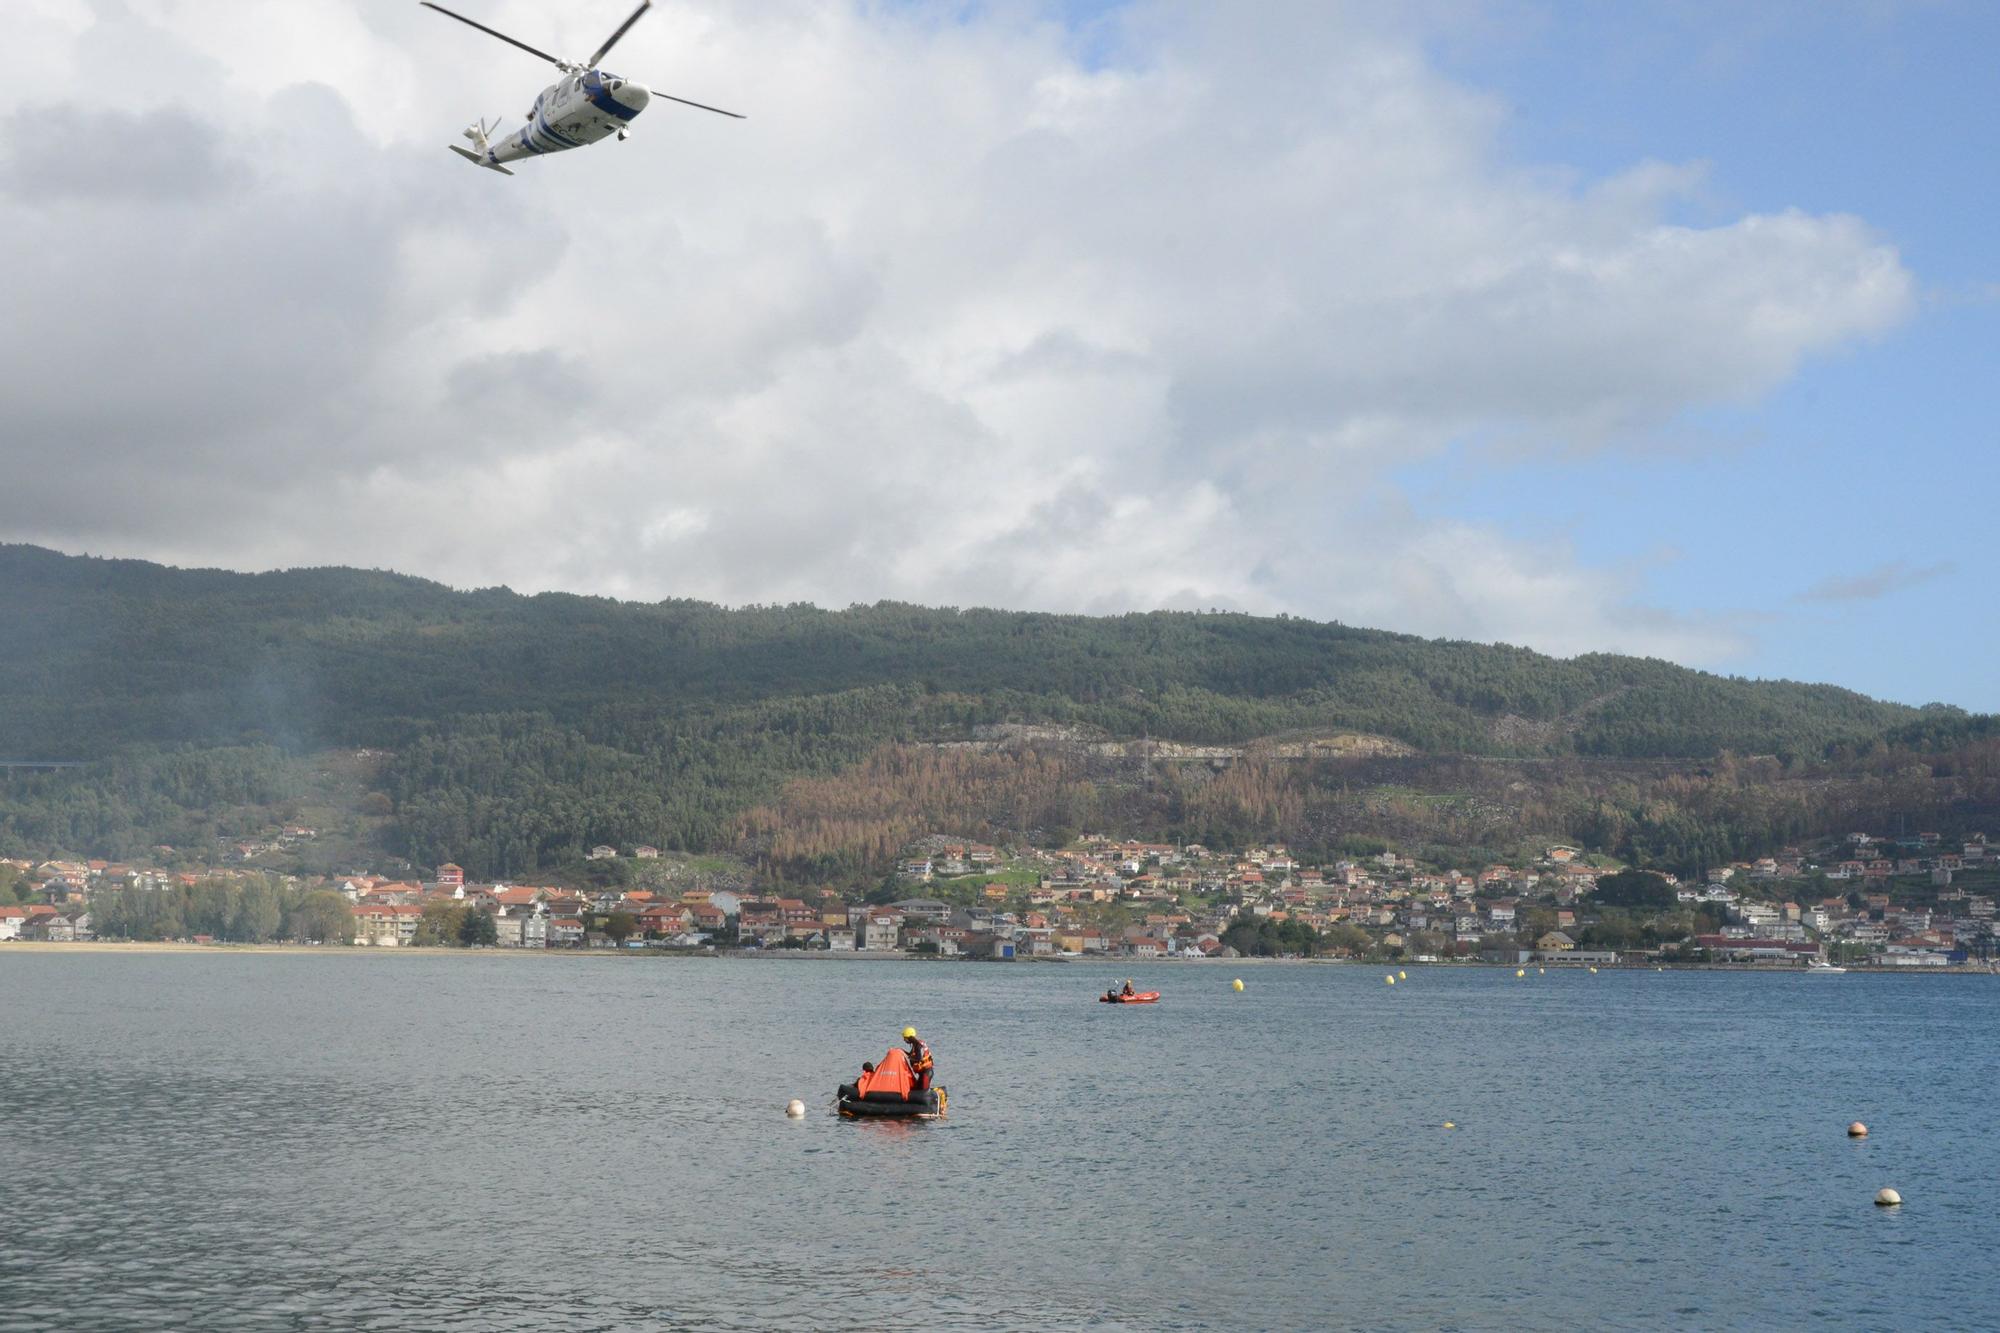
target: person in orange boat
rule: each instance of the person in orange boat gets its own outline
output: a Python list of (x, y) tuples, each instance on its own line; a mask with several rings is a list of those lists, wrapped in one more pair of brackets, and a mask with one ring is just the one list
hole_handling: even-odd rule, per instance
[(1136, 994), (1132, 980), (1128, 978), (1123, 982), (1122, 997), (1131, 997)]
[(906, 1027), (901, 1035), (909, 1047), (908, 1056), (912, 1071), (916, 1079), (916, 1091), (920, 1093), (930, 1089), (934, 1063), (929, 1047), (919, 1038), (915, 1027)]

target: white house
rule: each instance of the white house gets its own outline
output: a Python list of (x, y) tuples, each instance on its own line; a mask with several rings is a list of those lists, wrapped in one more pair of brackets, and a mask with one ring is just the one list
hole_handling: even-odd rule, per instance
[(867, 919), (861, 943), (862, 949), (892, 951), (898, 948), (903, 918), (897, 912), (879, 910), (871, 913)]

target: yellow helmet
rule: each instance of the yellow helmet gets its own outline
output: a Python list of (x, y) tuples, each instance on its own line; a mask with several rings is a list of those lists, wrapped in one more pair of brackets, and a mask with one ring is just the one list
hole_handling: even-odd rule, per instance
[(916, 1039), (918, 1035), (915, 1027), (906, 1027), (902, 1033), (902, 1038), (907, 1041)]

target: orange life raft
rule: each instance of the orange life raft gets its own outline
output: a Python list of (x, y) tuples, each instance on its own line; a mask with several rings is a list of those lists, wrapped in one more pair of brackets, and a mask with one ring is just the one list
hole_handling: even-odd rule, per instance
[(851, 1118), (890, 1117), (935, 1119), (945, 1116), (947, 1105), (946, 1091), (941, 1086), (919, 1091), (916, 1078), (904, 1049), (892, 1048), (871, 1072), (864, 1072), (854, 1083), (840, 1086), (837, 1091), (838, 1110), (842, 1116)]

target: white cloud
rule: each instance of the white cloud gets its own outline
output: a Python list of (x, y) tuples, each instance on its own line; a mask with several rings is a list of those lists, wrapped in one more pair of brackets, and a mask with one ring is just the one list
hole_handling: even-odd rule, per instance
[[(1591, 567), (1560, 541), (1527, 542), (1411, 510), (1390, 471), (1469, 437), (1529, 450), (1650, 447), (1685, 409), (1755, 400), (1812, 357), (1891, 327), (1911, 310), (1913, 283), (1892, 249), (1855, 218), (1784, 212), (1702, 228), (1672, 224), (1672, 205), (1703, 185), (1700, 166), (1648, 162), (1596, 183), (1503, 156), (1499, 106), (1428, 67), (1417, 35), (1318, 4), (1138, 7), (1109, 63), (1085, 64), (1062, 28), (1003, 11), (974, 15), (794, 1), (750, 8), (691, 0), (655, 10), (608, 63), (660, 87), (751, 112), (742, 124), (661, 105), (637, 121), (635, 140), (526, 164), (512, 181), (471, 169), (443, 150), (463, 122), (525, 105), (548, 72), (531, 59), (424, 10), (299, 2), (280, 25), (247, 22), (227, 0), (34, 1), (35, 60), (0, 55), (1, 223), (34, 265), (15, 277), (1, 343), (0, 537), (239, 566), (340, 561), (402, 568), (455, 582), (738, 601), (906, 599), (1067, 609), (1214, 604), (1576, 651), (1610, 647), (1713, 662), (1738, 646), (1726, 628), (1646, 610), (1634, 575)], [(620, 16), (496, 0), (480, 16), (549, 50), (583, 52)], [(75, 98), (79, 70), (122, 90), (120, 113)]]

